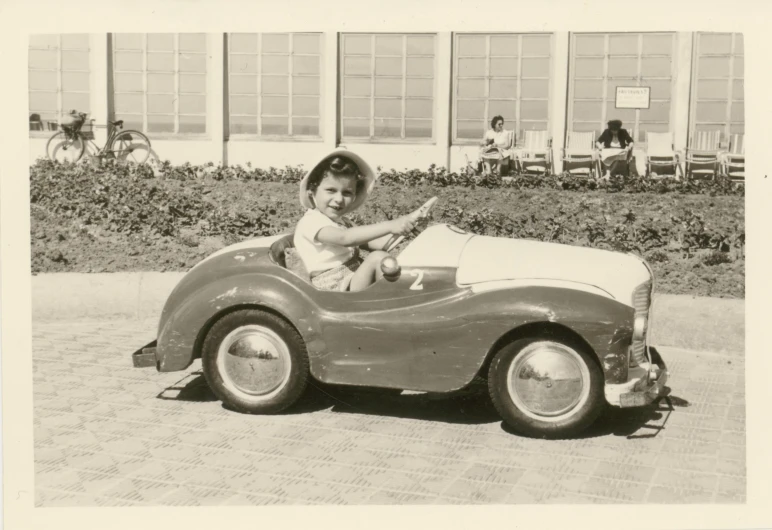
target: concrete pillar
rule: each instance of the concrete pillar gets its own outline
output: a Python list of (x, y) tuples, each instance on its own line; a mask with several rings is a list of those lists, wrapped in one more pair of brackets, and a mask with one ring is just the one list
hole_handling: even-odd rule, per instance
[(553, 33), (553, 54), (551, 78), (549, 110), (549, 127), (552, 140), (553, 172), (557, 174), (562, 173), (562, 151), (565, 146), (568, 86), (569, 80), (568, 72), (569, 66), (569, 33), (564, 31)]
[(452, 53), (453, 41), (451, 32), (439, 32), (437, 36), (437, 56), (436, 60), (437, 70), (435, 74), (436, 98), (434, 106), (435, 110), (435, 137), (438, 154), (437, 166), (444, 166), (449, 169), (451, 168), (451, 126), (451, 102), (453, 82), (452, 77)]
[(207, 131), (210, 144), (211, 159), (215, 164), (224, 163), (226, 158), (224, 105), (224, 40), (223, 33), (209, 33), (207, 37), (209, 54), (207, 60)]
[(685, 149), (688, 143), (690, 119), (691, 81), (693, 67), (692, 63), (693, 57), (693, 32), (678, 32), (676, 38), (676, 49), (673, 68), (675, 79), (671, 103), (671, 129), (674, 133), (674, 149), (681, 151)]
[(323, 151), (333, 151), (338, 145), (339, 132), (338, 127), (338, 103), (340, 91), (339, 83), (340, 77), (338, 70), (339, 53), (338, 49), (339, 43), (339, 32), (327, 31), (322, 34), (323, 43), (322, 66), (322, 84), (321, 111), (321, 134), (324, 147)]
[(107, 137), (107, 124), (109, 117), (109, 69), (108, 65), (109, 59), (108, 44), (109, 34), (103, 33), (89, 34), (89, 45), (90, 51), (89, 56), (90, 80), (90, 101), (91, 111), (89, 117), (95, 120), (94, 124), (102, 127), (94, 128), (95, 142), (100, 148), (105, 144)]

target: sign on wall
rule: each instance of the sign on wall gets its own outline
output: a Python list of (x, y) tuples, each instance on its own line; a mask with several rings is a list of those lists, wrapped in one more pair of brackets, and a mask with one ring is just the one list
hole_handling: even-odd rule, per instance
[(650, 87), (633, 87), (617, 86), (616, 91), (615, 108), (620, 109), (649, 109), (650, 105)]

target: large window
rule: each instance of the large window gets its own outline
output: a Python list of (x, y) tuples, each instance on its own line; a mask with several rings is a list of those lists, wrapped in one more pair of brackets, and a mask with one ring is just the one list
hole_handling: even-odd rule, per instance
[[(617, 119), (623, 120), (625, 129), (632, 130), (636, 140), (645, 141), (645, 132), (666, 132), (670, 130), (673, 86), (673, 59), (675, 43), (675, 33), (647, 33), (637, 34), (626, 33), (622, 34), (572, 34), (571, 95), (570, 124), (573, 131), (603, 131), (608, 120)], [(615, 109), (616, 90), (617, 86), (635, 86), (650, 87), (650, 109)]]
[(181, 33), (166, 33), (162, 34), (115, 34), (113, 41), (114, 103), (115, 118), (124, 120), (126, 128), (137, 128), (147, 133), (194, 134), (206, 134), (207, 39), (205, 34)]
[(317, 33), (283, 33), (245, 34), (229, 34), (228, 42), (229, 78), (229, 129), (231, 134), (290, 137), (320, 137), (322, 52), (323, 48), (322, 35)]
[(418, 34), (399, 35), (393, 34), (343, 34), (341, 52), (342, 135), (343, 139), (369, 139), (375, 141), (409, 141), (433, 139), (434, 119), (435, 36)]
[(696, 103), (693, 108), (693, 130), (720, 130), (725, 141), (731, 134), (744, 133), (744, 71), (743, 34), (699, 33), (696, 38), (696, 65), (693, 85), (693, 99)]
[(62, 116), (73, 110), (90, 113), (89, 35), (85, 34), (69, 34), (57, 35), (48, 34), (30, 36), (28, 68), (30, 131), (53, 130), (57, 129)]
[(544, 130), (548, 128), (549, 109), (552, 36), (548, 34), (519, 35), (515, 34), (456, 34), (454, 41), (454, 85), (453, 90), (454, 118), (453, 135), (454, 141), (479, 140), (490, 126), (490, 120), (498, 114), (505, 118), (505, 128), (517, 131), (528, 130)]

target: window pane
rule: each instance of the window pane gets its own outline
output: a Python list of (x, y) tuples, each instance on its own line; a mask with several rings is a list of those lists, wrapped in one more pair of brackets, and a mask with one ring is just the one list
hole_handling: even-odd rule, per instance
[(517, 98), (517, 80), (491, 79), (490, 82), (490, 97), (511, 98)]
[(375, 51), (376, 55), (395, 55), (402, 56), (403, 48), (403, 39), (401, 36), (381, 35), (375, 35)]
[(434, 76), (434, 58), (416, 57), (407, 57), (407, 75), (412, 76)]
[(581, 132), (595, 132), (598, 137), (597, 131), (599, 130), (599, 122), (583, 122), (575, 121), (573, 124), (572, 131)]
[(575, 55), (579, 56), (596, 55), (604, 55), (604, 44), (605, 38), (601, 35), (575, 35)]
[(730, 134), (743, 134), (745, 133), (744, 124), (742, 123), (738, 123), (734, 124), (730, 124)]
[(302, 95), (320, 95), (319, 84), (320, 84), (319, 77), (293, 77), (293, 94)]
[(608, 77), (635, 77), (638, 75), (637, 66), (638, 59), (635, 57), (610, 57), (608, 61)]
[(288, 76), (264, 76), (262, 79), (262, 94), (277, 94), (286, 95), (288, 94), (289, 80)]
[(232, 114), (249, 115), (253, 116), (257, 115), (257, 97), (241, 96), (230, 96), (230, 111)]
[(293, 111), (293, 115), (298, 116), (319, 116), (319, 97), (293, 97), (292, 103)]
[(257, 124), (255, 118), (238, 116), (232, 116), (229, 118), (230, 126), (230, 130), (231, 134), (257, 134)]
[(526, 120), (546, 120), (548, 113), (548, 102), (545, 100), (525, 100), (521, 102), (521, 111), (520, 118)]
[(59, 35), (55, 34), (39, 34), (35, 35), (30, 35), (30, 39), (29, 43), (30, 47), (41, 48), (58, 48), (59, 44)]
[(120, 118), (124, 120), (124, 129), (130, 129), (143, 130), (143, 120), (141, 115), (122, 114)]
[(577, 78), (588, 77), (599, 78), (603, 77), (603, 58), (575, 58), (575, 77)]
[(293, 52), (302, 54), (307, 53), (315, 54), (321, 52), (320, 39), (320, 35), (316, 34), (295, 34), (293, 37)]
[(504, 116), (505, 120), (509, 119), (510, 121), (514, 122), (516, 114), (516, 101), (494, 100), (489, 100), (489, 109), (487, 118), (489, 119), (497, 115)]
[(743, 34), (739, 33), (735, 35), (735, 46), (734, 53), (737, 54), (743, 54), (744, 52), (744, 38)]
[[(600, 80), (576, 80), (574, 83), (574, 92), (573, 94), (574, 98), (583, 99), (596, 99), (602, 97), (602, 88), (603, 82)], [(543, 93), (546, 98), (546, 92), (543, 92)]]
[(517, 76), (517, 69), (518, 59), (514, 58), (490, 58), (490, 76), (496, 76), (513, 77)]
[(293, 56), (293, 74), (318, 74), (320, 70), (319, 63), (319, 56)]
[(262, 119), (262, 134), (269, 135), (285, 135), (289, 134), (288, 125), (288, 118), (264, 117)]
[(407, 55), (434, 55), (434, 37), (430, 36), (415, 36), (407, 35)]
[(170, 53), (147, 53), (147, 71), (155, 71), (174, 72), (174, 54)]
[(174, 93), (175, 89), (174, 82), (175, 84), (174, 74), (155, 74), (147, 73), (147, 92), (152, 93)]
[[(39, 71), (28, 71), (29, 83), (29, 90), (44, 90), (55, 91), (57, 88), (57, 72)], [(80, 76), (85, 74), (76, 74)]]
[(607, 102), (606, 109), (606, 116), (605, 121), (607, 121), (615, 119), (623, 121), (623, 127), (628, 129), (628, 130), (634, 126), (635, 118), (635, 109), (616, 109), (614, 100)]
[[(521, 97), (528, 98), (548, 98), (549, 92), (549, 80), (539, 80), (523, 79), (521, 82)], [(595, 81), (590, 81), (588, 82), (593, 83)], [(582, 81), (587, 82), (589, 81)]]
[(316, 118), (293, 118), (292, 121), (293, 134), (296, 135), (319, 136), (319, 120)]
[(424, 99), (405, 99), (406, 111), (406, 117), (411, 118), (433, 118), (433, 101)]
[(729, 73), (729, 57), (701, 57), (699, 60), (699, 74), (700, 78), (721, 77), (728, 77)]
[(181, 95), (179, 98), (179, 113), (184, 114), (206, 114), (206, 100), (205, 96), (193, 95)]
[(229, 47), (231, 52), (245, 52), (256, 53), (258, 48), (257, 44), (258, 42), (258, 35), (254, 33), (233, 33), (228, 35)]
[(372, 40), (370, 36), (364, 35), (344, 35), (344, 54), (368, 54), (372, 53)]
[(274, 74), (283, 75), (289, 73), (289, 56), (266, 56), (262, 56), (261, 72), (264, 74)]
[(496, 35), (490, 37), (490, 56), (518, 56), (518, 36), (500, 36)]
[(479, 139), (483, 136), (484, 132), (482, 121), (463, 121), (459, 120), (457, 123), (457, 128), (456, 135), (458, 138), (473, 139)]
[(257, 55), (230, 55), (229, 61), (230, 65), (229, 66), (230, 72), (237, 73), (257, 73)]
[(433, 96), (433, 80), (431, 79), (408, 78), (406, 81), (407, 96), (422, 96), (429, 97)]
[(371, 96), (371, 78), (344, 78), (344, 87), (343, 94), (349, 96)]
[(278, 116), (287, 116), (289, 113), (289, 97), (267, 97), (263, 96), (261, 100), (262, 106), (261, 111), (261, 115)]
[(89, 92), (89, 73), (73, 72), (62, 72), (62, 91), (70, 91)]
[(289, 36), (285, 34), (272, 34), (266, 33), (262, 35), (262, 49), (263, 53), (289, 53)]
[(734, 80), (733, 82), (732, 95), (733, 100), (744, 100), (744, 80)]
[(643, 55), (672, 55), (673, 37), (674, 36), (670, 35), (643, 34), (643, 47), (642, 51)]
[(375, 75), (389, 75), (402, 76), (402, 58), (383, 57), (377, 57), (375, 65)]
[(550, 74), (549, 68), (550, 64), (550, 58), (522, 58), (522, 77), (526, 78), (529, 77), (549, 78)]
[(57, 94), (53, 92), (31, 92), (29, 95), (29, 104), (31, 109), (42, 111), (57, 111)]
[(378, 118), (400, 118), (402, 115), (402, 101), (393, 99), (375, 99), (375, 116)]
[(405, 134), (406, 138), (432, 138), (432, 120), (406, 120), (405, 125)]
[(460, 57), (469, 56), (484, 56), (486, 53), (486, 37), (482, 36), (476, 36), (460, 35), (457, 40), (458, 46), (458, 54)]
[(669, 132), (670, 126), (666, 123), (649, 123), (642, 121), (639, 124), (638, 138), (642, 140), (646, 139), (645, 134), (647, 132)]
[(607, 99), (615, 100), (616, 96), (616, 91), (617, 87), (633, 87), (637, 86), (636, 80), (624, 79), (609, 79), (607, 82)]
[(257, 94), (257, 76), (231, 75), (229, 79), (229, 90), (231, 94)]
[(640, 119), (646, 121), (669, 122), (670, 110), (670, 102), (650, 102), (650, 109), (640, 109)]
[(731, 50), (731, 34), (717, 34), (701, 33), (699, 37), (699, 48), (700, 54), (728, 54)]
[(375, 131), (374, 136), (377, 138), (401, 138), (401, 120), (387, 119), (375, 119)]
[(524, 35), (522, 38), (522, 56), (547, 56), (551, 55), (551, 38), (549, 35), (539, 36), (532, 36)]
[(371, 57), (344, 57), (344, 73), (347, 75), (371, 75)]
[(154, 133), (174, 133), (174, 116), (154, 115), (148, 115), (147, 118), (148, 132)]
[(731, 106), (731, 110), (730, 119), (733, 122), (744, 122), (744, 104), (740, 102), (733, 102)]
[(573, 108), (573, 116), (574, 120), (583, 121), (589, 121), (599, 123), (602, 117), (602, 103), (599, 101), (575, 101)]
[(671, 80), (669, 80), (641, 79), (641, 86), (646, 86), (650, 87), (650, 94), (652, 99), (671, 99), (672, 85)]
[(547, 130), (547, 123), (543, 121), (523, 121), (521, 124), (521, 128), (523, 131), (532, 130), (537, 130), (542, 131)]
[(143, 95), (139, 94), (119, 94), (115, 94), (115, 109), (118, 114), (125, 112), (127, 113), (140, 114), (143, 112)]
[(457, 116), (461, 119), (485, 119), (485, 102), (477, 100), (459, 100), (457, 103)]
[(726, 120), (727, 106), (727, 102), (697, 102), (696, 109), (696, 120), (700, 122), (723, 122)]
[(88, 34), (61, 34), (61, 45), (63, 49), (72, 49), (89, 50), (89, 38)]
[(744, 57), (735, 57), (733, 64), (733, 75), (736, 77), (744, 77)]
[(89, 52), (73, 51), (61, 51), (62, 70), (76, 70), (87, 71), (89, 68)]
[(609, 55), (638, 55), (638, 35), (609, 35)]
[(116, 50), (144, 50), (144, 36), (141, 34), (115, 34), (113, 37)]
[(485, 97), (485, 86), (487, 81), (484, 79), (458, 79), (457, 92), (459, 97), (475, 97), (480, 98)]
[(171, 95), (163, 95), (147, 94), (147, 113), (154, 113), (175, 114), (174, 104), (175, 97)]
[(58, 65), (57, 52), (54, 50), (29, 50), (29, 67), (35, 69), (57, 69)]
[(457, 74), (461, 77), (480, 77), (486, 74), (486, 59), (468, 58), (459, 58), (458, 63), (459, 73)]
[(375, 96), (402, 96), (402, 79), (388, 78), (375, 78)]
[(119, 92), (134, 91), (142, 92), (144, 90), (143, 85), (142, 73), (115, 73), (115, 90)]
[(179, 59), (179, 72), (185, 72), (206, 73), (206, 56), (202, 54), (180, 54)]
[(366, 118), (370, 116), (370, 99), (362, 99), (344, 98), (343, 107), (343, 117), (357, 117)]
[(641, 76), (662, 77), (669, 77), (671, 74), (671, 63), (670, 58), (659, 58), (661, 57), (651, 58), (643, 57), (641, 60)]
[(206, 35), (202, 33), (181, 33), (179, 36), (179, 51), (206, 52)]
[(179, 74), (179, 91), (182, 93), (206, 93), (206, 75), (193, 75)]
[(369, 121), (365, 120), (343, 120), (343, 135), (353, 137), (370, 137), (370, 128)]
[(164, 51), (173, 52), (175, 44), (174, 34), (170, 34), (166, 33), (162, 34), (157, 34), (149, 33), (147, 36), (147, 47), (148, 51)]
[(74, 93), (62, 92), (62, 108), (67, 110), (76, 109), (80, 112), (90, 113), (90, 99), (89, 94), (79, 93)]
[(723, 80), (699, 80), (697, 83), (697, 95), (699, 99), (724, 99), (728, 98), (728, 93), (729, 87), (727, 81)]
[(198, 134), (202, 134), (206, 132), (206, 116), (179, 116), (179, 133)]

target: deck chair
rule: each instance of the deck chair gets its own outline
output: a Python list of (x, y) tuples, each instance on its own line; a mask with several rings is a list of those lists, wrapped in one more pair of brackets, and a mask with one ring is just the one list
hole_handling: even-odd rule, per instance
[(688, 179), (690, 176), (701, 178), (715, 178), (719, 170), (720, 162), (720, 146), (721, 130), (713, 131), (698, 131), (693, 135), (686, 151), (685, 162), (685, 175)]
[(729, 148), (728, 152), (724, 153), (722, 159), (722, 171), (724, 175), (737, 182), (745, 182), (745, 172), (744, 168), (745, 156), (744, 135), (740, 134), (733, 134), (730, 139)]
[(548, 130), (529, 130), (524, 132), (523, 139), (523, 144), (517, 151), (517, 162), (520, 173), (533, 172), (539, 172), (546, 176), (551, 173), (552, 166), (551, 141)]
[(681, 164), (679, 153), (675, 151), (673, 144), (673, 132), (668, 132), (664, 133), (646, 132), (646, 140), (647, 144), (646, 153), (646, 177), (656, 177), (665, 174), (671, 174), (677, 178), (683, 177), (683, 171)]
[(568, 135), (566, 146), (563, 150), (563, 156), (562, 158), (564, 171), (569, 174), (576, 175), (599, 176), (597, 163), (598, 161), (597, 150), (595, 146), (595, 132), (580, 132), (570, 131)]

